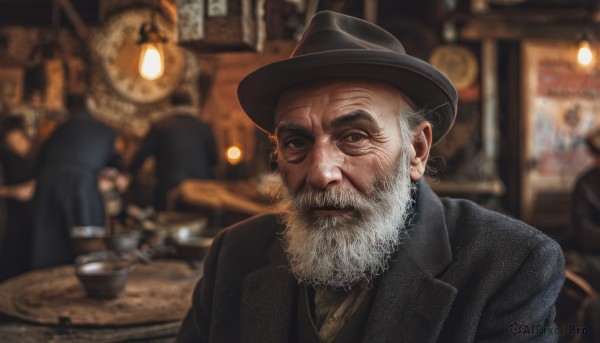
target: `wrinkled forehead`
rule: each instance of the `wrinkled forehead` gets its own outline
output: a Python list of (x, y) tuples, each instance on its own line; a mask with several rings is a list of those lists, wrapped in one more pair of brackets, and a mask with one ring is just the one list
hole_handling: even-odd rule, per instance
[(397, 88), (386, 83), (378, 81), (365, 79), (341, 78), (336, 79), (318, 80), (298, 85), (287, 90), (282, 93), (278, 100), (275, 112), (275, 125), (279, 122), (282, 116), (300, 106), (304, 106), (310, 99), (318, 98), (320, 102), (319, 104), (324, 106), (334, 103), (338, 103), (349, 102), (358, 99), (358, 103), (362, 102), (373, 104), (373, 106), (382, 107), (390, 106), (397, 109), (414, 109), (414, 103), (401, 91)]

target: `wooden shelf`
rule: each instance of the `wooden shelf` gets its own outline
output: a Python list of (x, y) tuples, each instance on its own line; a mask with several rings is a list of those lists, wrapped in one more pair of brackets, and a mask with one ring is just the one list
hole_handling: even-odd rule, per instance
[(505, 186), (501, 180), (480, 181), (472, 182), (442, 181), (434, 179), (426, 178), (426, 180), (429, 185), (437, 194), (441, 195), (460, 194), (481, 195), (500, 196), (504, 194), (505, 190)]

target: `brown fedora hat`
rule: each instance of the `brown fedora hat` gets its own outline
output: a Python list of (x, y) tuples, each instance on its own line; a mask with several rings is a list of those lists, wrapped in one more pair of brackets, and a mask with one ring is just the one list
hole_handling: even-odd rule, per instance
[(433, 125), (433, 143), (437, 142), (448, 132), (456, 117), (457, 103), (457, 93), (455, 87), (445, 75), (429, 64), (417, 58), (407, 55), (402, 45), (392, 34), (369, 22), (350, 16), (325, 10), (316, 14), (289, 58), (263, 66), (245, 77), (240, 83), (237, 91), (240, 104), (250, 118), (263, 130), (273, 134), (274, 127), (274, 112), (279, 96), (286, 90), (299, 84), (315, 80), (345, 77), (370, 79), (387, 83), (396, 87), (406, 94), (418, 108), (428, 110), (427, 118)]

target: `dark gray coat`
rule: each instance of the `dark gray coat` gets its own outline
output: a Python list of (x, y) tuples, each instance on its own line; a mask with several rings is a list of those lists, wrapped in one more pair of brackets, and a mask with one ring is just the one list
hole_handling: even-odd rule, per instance
[[(509, 342), (535, 339), (544, 342), (556, 342), (559, 336), (553, 334), (535, 335), (519, 333), (514, 324), (554, 328), (555, 301), (564, 281), (564, 259), (559, 245), (539, 231), (521, 222), (484, 209), (469, 201), (438, 198), (424, 182), (419, 182), (416, 225), (411, 229), (411, 237), (401, 245), (379, 283), (365, 332), (362, 342)], [(289, 332), (293, 329), (298, 287), (296, 281), (289, 272), (278, 235), (281, 231), (280, 216), (262, 215), (242, 222), (222, 232), (215, 241), (205, 264), (205, 275), (196, 288), (191, 309), (183, 324), (178, 338), (180, 342), (290, 342)]]

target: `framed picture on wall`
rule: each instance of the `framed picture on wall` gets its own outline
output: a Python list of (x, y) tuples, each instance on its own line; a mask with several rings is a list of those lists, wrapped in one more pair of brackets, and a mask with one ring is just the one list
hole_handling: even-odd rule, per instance
[(23, 95), (24, 71), (21, 67), (0, 67), (0, 105), (6, 105), (12, 107), (17, 106), (21, 103)]
[[(569, 221), (570, 193), (579, 174), (588, 168), (591, 160), (587, 153), (583, 139), (589, 130), (599, 124), (600, 102), (596, 101), (600, 93), (600, 65), (583, 68), (577, 64), (577, 52), (575, 44), (568, 42), (524, 41), (522, 47), (523, 122), (524, 136), (522, 182), (522, 211), (524, 220), (537, 224), (538, 220), (556, 221), (558, 218), (544, 215), (550, 213), (562, 216), (559, 220)], [(558, 207), (553, 210), (550, 206)]]

